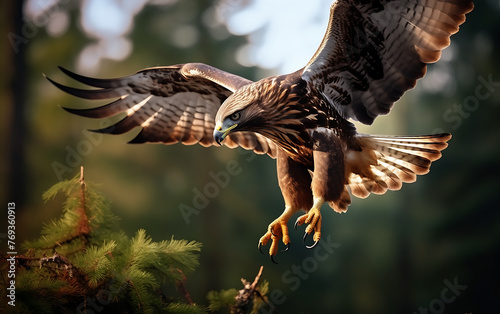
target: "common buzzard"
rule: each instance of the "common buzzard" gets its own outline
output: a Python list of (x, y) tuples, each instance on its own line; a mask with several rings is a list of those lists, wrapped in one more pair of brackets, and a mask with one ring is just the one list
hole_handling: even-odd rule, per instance
[(72, 95), (87, 99), (117, 99), (109, 104), (91, 109), (65, 109), (83, 117), (102, 118), (125, 113), (125, 118), (113, 125), (95, 132), (121, 134), (139, 126), (141, 130), (131, 143), (156, 142), (170, 144), (180, 142), (187, 145), (199, 143), (204, 146), (219, 144), (233, 148), (239, 146), (277, 159), (278, 178), (285, 204), (285, 211), (270, 224), (266, 233), (259, 239), (259, 249), (271, 240), (269, 252), (272, 260), (277, 253), (279, 239), (288, 250), (290, 241), (287, 221), (298, 211), (306, 211), (296, 220), (295, 227), (306, 224), (304, 239), (312, 232), (315, 247), (321, 237), (321, 207), (326, 202), (337, 212), (345, 212), (351, 202), (350, 194), (364, 199), (371, 193), (380, 194), (401, 188), (403, 182), (414, 182), (417, 176), (428, 172), (432, 161), (438, 160), (452, 135), (442, 134), (423, 136), (375, 136), (358, 133), (349, 119), (370, 125), (377, 116), (389, 113), (394, 103), (426, 73), (426, 64), (435, 62), (440, 58), (441, 50), (450, 45), (450, 38), (465, 20), (465, 15), (474, 8), (471, 0), (336, 0), (331, 7), (329, 25), (320, 47), (305, 67), (293, 73), (265, 78), (255, 82), (204, 64), (192, 63), (144, 69), (131, 76), (112, 79), (99, 79), (82, 76), (61, 68), (64, 73), (75, 80), (98, 89), (83, 90), (65, 86), (50, 80), (54, 85)]

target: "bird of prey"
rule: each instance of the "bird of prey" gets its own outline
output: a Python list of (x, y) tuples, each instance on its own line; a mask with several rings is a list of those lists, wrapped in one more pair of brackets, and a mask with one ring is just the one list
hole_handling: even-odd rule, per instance
[(376, 136), (357, 133), (353, 120), (370, 125), (377, 116), (388, 114), (396, 101), (426, 73), (426, 65), (438, 61), (442, 50), (450, 45), (450, 36), (456, 33), (473, 7), (471, 0), (337, 0), (331, 5), (329, 23), (324, 38), (315, 54), (304, 67), (290, 74), (268, 77), (255, 82), (201, 63), (190, 63), (144, 69), (131, 76), (112, 79), (99, 79), (82, 76), (61, 68), (70, 78), (98, 89), (78, 89), (51, 82), (65, 92), (86, 99), (116, 99), (109, 104), (91, 109), (65, 109), (71, 113), (86, 117), (103, 118), (124, 113), (124, 118), (112, 126), (94, 131), (119, 135), (139, 126), (141, 130), (131, 143), (155, 142), (169, 144), (180, 142), (187, 145), (199, 143), (204, 146), (219, 144), (232, 148), (239, 147), (276, 158), (278, 179), (285, 205), (284, 212), (268, 226), (267, 232), (259, 239), (259, 249), (270, 242), (269, 253), (273, 262), (281, 239), (287, 251), (290, 244), (288, 221), (297, 212), (304, 211), (296, 220), (295, 227), (306, 224), (304, 239), (312, 233), (313, 248), (321, 238), (322, 217), (320, 211), (325, 202), (336, 212), (345, 212), (351, 202), (351, 194), (362, 199), (371, 193), (382, 194), (389, 190), (399, 190), (404, 182), (414, 182), (417, 176), (428, 172), (432, 161), (438, 160), (452, 135), (440, 134), (424, 136)]

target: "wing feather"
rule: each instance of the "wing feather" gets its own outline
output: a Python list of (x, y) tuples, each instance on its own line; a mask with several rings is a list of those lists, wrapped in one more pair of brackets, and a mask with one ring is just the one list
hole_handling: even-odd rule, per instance
[(418, 175), (422, 175), (428, 173), (432, 162), (438, 160), (441, 156), (441, 151), (448, 146), (447, 142), (451, 139), (451, 134), (438, 134), (426, 136), (379, 136), (363, 135), (359, 134), (357, 138), (360, 142), (362, 149), (349, 151), (346, 159), (348, 168), (350, 172), (348, 180), (350, 189), (353, 194), (358, 197), (363, 198), (367, 197), (370, 193), (382, 194), (388, 190), (399, 190), (403, 183), (410, 183), (416, 181)]
[[(186, 145), (200, 144), (204, 146), (214, 145), (213, 133), (216, 114), (223, 101), (237, 89), (252, 82), (251, 81), (204, 64), (190, 63), (172, 66), (149, 68), (138, 72), (131, 76), (112, 79), (98, 79), (76, 74), (64, 68), (60, 68), (66, 75), (79, 82), (98, 89), (81, 89), (66, 86), (47, 78), (53, 84), (60, 89), (76, 97), (94, 100), (119, 98), (103, 106), (87, 109), (63, 108), (68, 112), (89, 118), (105, 118), (125, 114), (122, 119), (110, 126), (92, 131), (110, 134), (123, 134), (137, 127), (142, 129), (129, 143), (161, 142), (167, 144), (182, 143)], [(241, 132), (230, 135), (224, 144), (232, 148), (239, 146), (259, 154), (267, 154), (274, 158), (276, 154), (275, 144), (264, 137), (252, 132)]]
[(473, 9), (472, 0), (388, 0), (370, 1), (338, 0), (332, 4), (329, 24), (324, 38), (318, 50), (303, 70), (302, 77), (322, 92), (330, 99), (336, 110), (346, 118), (351, 118), (370, 125), (378, 115), (388, 114), (394, 103), (403, 95), (405, 91), (414, 87), (417, 80), (426, 74), (426, 64), (438, 61), (442, 50), (450, 45), (450, 36), (456, 33), (465, 19), (465, 14)]

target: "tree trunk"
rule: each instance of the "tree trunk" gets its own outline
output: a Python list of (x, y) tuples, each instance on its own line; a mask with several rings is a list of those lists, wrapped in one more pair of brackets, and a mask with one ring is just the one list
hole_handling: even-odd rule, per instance
[(5, 74), (9, 83), (9, 90), (6, 92), (8, 101), (6, 105), (10, 107), (6, 115), (7, 130), (6, 141), (6, 178), (5, 191), (8, 202), (15, 202), (17, 211), (25, 203), (25, 151), (24, 147), (25, 143), (26, 128), (25, 124), (26, 82), (26, 50), (29, 40), (25, 34), (26, 23), (23, 17), (23, 11), (24, 1), (20, 0), (18, 1), (9, 1), (7, 5), (7, 11), (6, 15), (9, 16), (8, 45), (6, 54), (8, 60)]

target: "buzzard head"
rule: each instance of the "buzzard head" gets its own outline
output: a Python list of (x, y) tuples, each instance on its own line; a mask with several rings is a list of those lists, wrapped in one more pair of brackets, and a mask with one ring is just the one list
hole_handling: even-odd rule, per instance
[(228, 97), (218, 110), (215, 120), (214, 140), (220, 145), (229, 133), (239, 131), (253, 131), (259, 133), (260, 130), (266, 126), (268, 119), (264, 118), (263, 111), (262, 97), (260, 97), (259, 86), (255, 83), (239, 88), (235, 93)]

